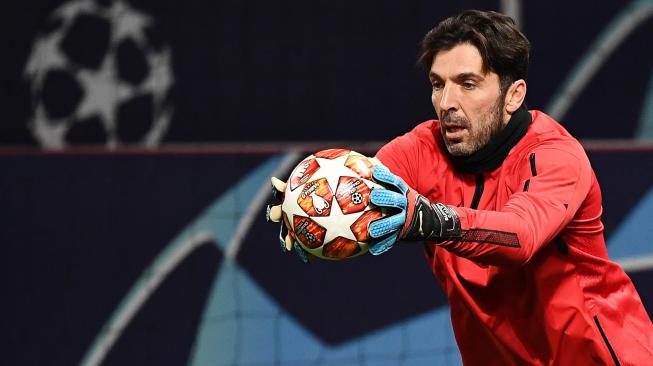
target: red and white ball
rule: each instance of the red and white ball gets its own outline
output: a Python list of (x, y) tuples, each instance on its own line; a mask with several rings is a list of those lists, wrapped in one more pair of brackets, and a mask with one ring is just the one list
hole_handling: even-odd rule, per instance
[(383, 211), (369, 202), (369, 196), (372, 190), (382, 187), (371, 180), (371, 174), (374, 163), (371, 159), (351, 150), (341, 149), (329, 149), (320, 151), (307, 157), (298, 164), (291, 174), (287, 182), (284, 201), (282, 206), (283, 218), (291, 236), (295, 240), (308, 252), (318, 257), (329, 259), (345, 259), (367, 253), (370, 238), (367, 231), (369, 223), (384, 216)]

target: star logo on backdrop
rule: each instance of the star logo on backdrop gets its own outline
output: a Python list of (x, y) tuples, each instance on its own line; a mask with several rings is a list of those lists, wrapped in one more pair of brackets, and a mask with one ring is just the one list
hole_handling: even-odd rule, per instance
[(119, 103), (131, 97), (135, 94), (133, 89), (123, 82), (116, 80), (114, 69), (114, 62), (113, 58), (105, 58), (102, 66), (98, 71), (85, 69), (78, 72), (78, 77), (86, 87), (84, 96), (77, 110), (77, 117), (81, 119), (89, 117), (98, 114), (104, 119), (111, 128), (115, 128), (115, 111), (114, 104), (105, 102), (108, 100), (114, 100)]
[(110, 16), (113, 20), (114, 24), (113, 37), (114, 40), (120, 40), (124, 38), (131, 38), (144, 45), (147, 41), (142, 30), (145, 29), (152, 24), (152, 19), (147, 15), (142, 13), (131, 7), (126, 3), (118, 0), (110, 10)]
[(38, 77), (39, 86), (40, 86), (46, 74), (39, 74), (38, 71), (43, 68), (62, 69), (66, 67), (67, 62), (59, 46), (62, 36), (60, 33), (53, 33), (35, 41), (34, 49), (35, 56), (29, 59), (25, 69), (26, 75), (37, 75)]
[[(94, 0), (66, 0), (47, 17), (51, 28), (37, 34), (24, 69), (25, 77), (29, 80), (33, 107), (31, 117), (26, 121), (27, 127), (42, 146), (56, 148), (82, 143), (104, 143), (108, 148), (123, 144), (142, 144), (146, 146), (156, 146), (161, 142), (171, 122), (173, 108), (169, 93), (174, 83), (174, 77), (170, 47), (162, 40), (157, 42), (149, 37), (158, 35), (155, 18), (134, 7), (126, 0), (116, 0), (101, 2)], [(82, 51), (87, 44), (99, 45), (95, 52), (99, 65), (90, 66), (84, 63)], [(123, 65), (128, 65), (135, 60), (143, 60), (145, 64), (138, 75), (125, 75)], [(77, 128), (85, 125), (93, 128), (104, 133), (102, 137), (88, 139), (79, 134)], [(58, 95), (43, 92), (64, 83), (60, 79), (71, 86)], [(62, 41), (72, 38), (75, 52), (63, 48)], [(57, 97), (68, 102), (69, 110), (58, 108)], [(77, 34), (86, 29), (106, 29), (106, 31)], [(57, 72), (59, 79), (47, 78), (53, 72)], [(104, 44), (105, 35), (109, 37), (108, 43)], [(138, 112), (146, 113), (142, 119)], [(131, 52), (120, 52), (127, 48)]]

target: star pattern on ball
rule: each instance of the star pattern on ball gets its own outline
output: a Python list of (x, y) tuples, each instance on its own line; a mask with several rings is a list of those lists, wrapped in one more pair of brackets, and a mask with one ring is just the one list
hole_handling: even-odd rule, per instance
[(367, 211), (365, 210), (350, 214), (344, 214), (335, 199), (328, 217), (312, 217), (313, 220), (322, 227), (328, 228), (324, 240), (324, 244), (328, 243), (339, 236), (350, 240), (357, 241), (356, 237), (350, 227)]
[(340, 177), (347, 176), (359, 178), (358, 174), (349, 168), (345, 166), (345, 162), (350, 154), (345, 155), (334, 159), (319, 158), (315, 158), (321, 168), (310, 179), (314, 180), (325, 177), (333, 193), (335, 193), (337, 188)]
[[(330, 203), (331, 209), (329, 216), (325, 217), (321, 217), (311, 216), (310, 218), (322, 227), (327, 228), (324, 243), (327, 243), (340, 236), (344, 238), (356, 241), (356, 238), (350, 227), (363, 215), (366, 210), (351, 214), (344, 214), (339, 205), (334, 197)], [(358, 177), (357, 173), (345, 166), (345, 162), (349, 154), (332, 159), (322, 158), (315, 158), (321, 168), (311, 177), (310, 181), (314, 181), (322, 178), (326, 179), (331, 191), (335, 194), (341, 177)], [(287, 215), (294, 230), (294, 222), (293, 217), (298, 216), (309, 217), (299, 205), (298, 200), (302, 192), (301, 188), (293, 191), (287, 189), (285, 193), (285, 198), (281, 208)]]
[[(316, 173), (311, 177), (310, 182), (321, 178), (325, 178), (331, 190), (331, 192), (335, 194), (340, 177), (344, 176), (359, 177), (356, 173), (344, 165), (348, 155), (333, 159), (315, 158), (320, 167)], [(300, 206), (297, 201), (303, 189), (295, 189), (293, 192), (286, 188), (285, 198), (281, 209), (288, 214), (288, 218), (294, 230), (293, 216), (297, 215), (306, 217), (308, 216)], [(338, 206), (334, 199), (328, 203), (332, 206)]]
[(293, 216), (302, 216), (306, 217), (308, 216), (299, 205), (297, 201), (302, 190), (300, 189), (295, 189), (294, 191), (290, 191), (290, 189), (286, 189), (284, 199), (282, 205), (282, 210), (288, 215), (288, 219), (293, 230), (294, 230), (294, 223)]

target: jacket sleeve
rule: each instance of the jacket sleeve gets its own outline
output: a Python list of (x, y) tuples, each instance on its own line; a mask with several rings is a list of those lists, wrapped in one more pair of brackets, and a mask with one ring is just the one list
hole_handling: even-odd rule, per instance
[(468, 208), (454, 207), (461, 220), (462, 238), (443, 242), (439, 245), (458, 255), (483, 264), (502, 265), (520, 265), (529, 261), (537, 251), (550, 242), (571, 222), (577, 211), (587, 196), (593, 180), (593, 176), (590, 164), (582, 148), (578, 146), (577, 150), (567, 150), (550, 147), (540, 147), (533, 151), (537, 160), (537, 171), (523, 177), (529, 180), (528, 188), (512, 194), (503, 208), (498, 211), (478, 210)]

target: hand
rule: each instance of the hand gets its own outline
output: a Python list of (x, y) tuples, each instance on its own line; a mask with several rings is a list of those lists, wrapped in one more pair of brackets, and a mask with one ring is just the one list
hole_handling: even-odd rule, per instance
[(278, 204), (274, 205), (268, 205), (266, 212), (266, 220), (269, 222), (280, 222), (280, 227), (279, 240), (281, 247), (284, 252), (289, 252), (294, 249), (296, 253), (304, 263), (308, 263), (313, 256), (304, 250), (291, 236), (285, 222), (281, 222), (283, 217), (281, 204), (283, 202), (286, 183), (275, 177), (271, 177), (272, 189), (272, 193)]
[(396, 214), (387, 216), (371, 223), (368, 228), (370, 236), (377, 239), (368, 247), (373, 256), (383, 253), (391, 248), (399, 240), (419, 241), (428, 240), (441, 240), (461, 236), (460, 221), (454, 209), (441, 203), (433, 203), (408, 186), (401, 178), (391, 172), (384, 166), (379, 165), (373, 168), (372, 175), (373, 180), (390, 189), (373, 189), (370, 196), (370, 202), (377, 206), (386, 208), (390, 213), (395, 210)]

